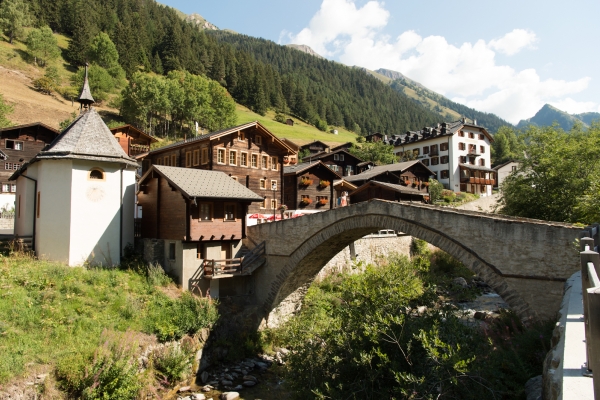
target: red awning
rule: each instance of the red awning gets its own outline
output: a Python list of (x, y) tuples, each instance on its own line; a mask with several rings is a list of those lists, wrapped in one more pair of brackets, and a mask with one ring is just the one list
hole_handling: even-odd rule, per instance
[(265, 219), (266, 217), (265, 215), (261, 214), (253, 214), (249, 216), (249, 218), (254, 219)]

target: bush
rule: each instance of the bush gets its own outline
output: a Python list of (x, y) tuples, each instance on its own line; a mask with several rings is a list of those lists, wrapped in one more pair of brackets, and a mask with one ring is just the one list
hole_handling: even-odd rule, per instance
[(187, 334), (193, 334), (203, 328), (212, 326), (218, 318), (218, 312), (215, 303), (208, 299), (199, 298), (188, 292), (184, 292), (180, 299), (171, 299), (164, 297), (159, 297), (155, 298), (149, 308), (147, 323), (147, 332), (156, 334), (159, 340), (163, 342), (173, 340), (177, 340)]
[(141, 388), (137, 375), (137, 361), (135, 357), (135, 350), (138, 345), (131, 340), (131, 334), (112, 334), (105, 331), (102, 335), (103, 345), (97, 349), (92, 357), (78, 355), (61, 360), (57, 368), (57, 375), (63, 388), (75, 397), (85, 399), (120, 399), (127, 400), (136, 398)]
[(442, 198), (443, 185), (436, 180), (434, 179), (429, 179), (429, 191), (431, 202), (432, 203), (434, 203)]
[(35, 89), (44, 94), (50, 95), (51, 94), (54, 87), (54, 85), (51, 79), (45, 76), (43, 76), (33, 81), (33, 85)]
[(194, 349), (184, 345), (180, 345), (177, 343), (173, 343), (160, 348), (152, 353), (152, 364), (157, 372), (161, 374), (163, 379), (170, 386), (182, 380), (192, 372), (191, 368), (194, 355)]

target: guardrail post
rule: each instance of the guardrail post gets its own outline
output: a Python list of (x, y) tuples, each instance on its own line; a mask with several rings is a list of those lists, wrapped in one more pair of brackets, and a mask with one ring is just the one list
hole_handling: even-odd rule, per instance
[[(586, 341), (589, 355), (589, 362), (593, 365), (600, 365), (600, 346), (598, 344), (600, 340), (600, 287), (587, 289), (588, 307), (585, 311), (589, 314), (588, 318), (592, 340), (596, 342), (596, 345), (588, 346), (592, 343)], [(594, 399), (600, 399), (600, 368), (593, 374)]]
[[(594, 361), (591, 356), (591, 352), (593, 347), (593, 338), (590, 329), (590, 316), (587, 291), (591, 287), (590, 282), (590, 278), (588, 273), (587, 264), (591, 261), (596, 268), (600, 260), (600, 256), (598, 253), (588, 250), (580, 252), (582, 287), (582, 293), (584, 317), (586, 347), (587, 369), (593, 371), (594, 367)], [(593, 243), (592, 238), (582, 238), (581, 240), (583, 249), (585, 249), (586, 244)], [(600, 335), (598, 338), (598, 347), (600, 351)]]

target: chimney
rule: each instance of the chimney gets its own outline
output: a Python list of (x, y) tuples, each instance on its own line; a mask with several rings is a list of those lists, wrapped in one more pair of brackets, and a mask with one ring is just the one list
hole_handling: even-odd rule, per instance
[(477, 125), (477, 121), (475, 118), (473, 121), (473, 125)]

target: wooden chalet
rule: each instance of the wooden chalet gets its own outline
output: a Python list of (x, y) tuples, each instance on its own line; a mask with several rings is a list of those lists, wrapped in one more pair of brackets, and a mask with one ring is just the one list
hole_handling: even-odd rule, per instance
[(158, 140), (131, 125), (125, 125), (109, 129), (128, 156), (133, 157), (150, 151), (151, 144), (157, 142)]
[(412, 185), (401, 185), (384, 182), (380, 182), (372, 180), (364, 184), (350, 194), (350, 203), (353, 204), (374, 199), (379, 199), (393, 201), (404, 201), (427, 202), (429, 201), (429, 194), (411, 186)]
[(0, 129), (0, 159), (2, 159), (4, 165), (0, 169), (0, 180), (2, 193), (14, 194), (16, 191), (16, 186), (15, 182), (9, 183), (9, 179), (13, 173), (26, 163), (33, 159), (44, 147), (53, 142), (55, 138), (59, 135), (59, 131), (42, 123), (34, 123), (4, 128)]
[(364, 162), (344, 149), (339, 149), (339, 150), (328, 152), (323, 152), (303, 159), (304, 163), (309, 160), (315, 161), (317, 160), (321, 161), (341, 176), (351, 176), (356, 174), (358, 169), (359, 164)]
[(294, 126), (294, 120), (290, 118), (287, 118), (285, 123), (287, 124), (285, 125)]
[(376, 166), (365, 171), (357, 175), (346, 177), (345, 180), (354, 184), (360, 186), (369, 181), (375, 181), (403, 185), (427, 193), (428, 191), (428, 182), (430, 177), (435, 177), (435, 173), (418, 160), (411, 160), (413, 161)]
[(309, 143), (308, 143), (299, 147), (299, 152), (301, 152), (305, 150), (309, 151), (311, 156), (314, 155), (329, 151), (330, 147), (329, 145), (321, 141), (314, 141)]
[(180, 279), (180, 284), (187, 289), (192, 289), (194, 285), (205, 294), (207, 289), (211, 288), (213, 297), (218, 297), (218, 285), (200, 282), (206, 280), (245, 275), (249, 275), (252, 271), (249, 265), (247, 270), (243, 260), (244, 248), (241, 241), (245, 234), (245, 216), (250, 205), (254, 202), (262, 202), (263, 198), (223, 172), (181, 167), (154, 165), (142, 176), (139, 182), (138, 203), (143, 209), (140, 235), (142, 239), (150, 239), (164, 243), (163, 259), (158, 259), (166, 270)]
[(296, 154), (293, 148), (278, 138), (266, 128), (258, 122), (251, 122), (242, 125), (207, 134), (170, 145), (151, 151), (145, 158), (143, 162), (143, 174), (154, 165), (218, 171), (223, 172), (262, 198), (263, 202), (250, 204), (247, 213), (257, 213), (274, 212), (280, 205), (282, 194), (283, 169), (282, 164), (284, 158), (292, 156)]
[(284, 167), (290, 165), (294, 165), (298, 163), (298, 157), (299, 145), (289, 139), (285, 138), (282, 138), (281, 141), (283, 142), (291, 148), (293, 149), (294, 153), (287, 156), (284, 156), (283, 161), (283, 163)]
[(365, 138), (366, 142), (377, 142), (385, 140), (385, 135), (382, 134), (378, 132), (377, 133), (373, 133), (366, 136)]
[(342, 150), (348, 150), (355, 144), (351, 142), (347, 142), (342, 144), (330, 147), (330, 151), (335, 152), (333, 151)]
[(318, 211), (324, 211), (334, 208), (335, 202), (335, 194), (333, 186), (335, 180), (339, 180), (342, 177), (320, 161), (310, 162), (304, 163), (293, 166), (284, 167), (284, 203), (289, 210)]

